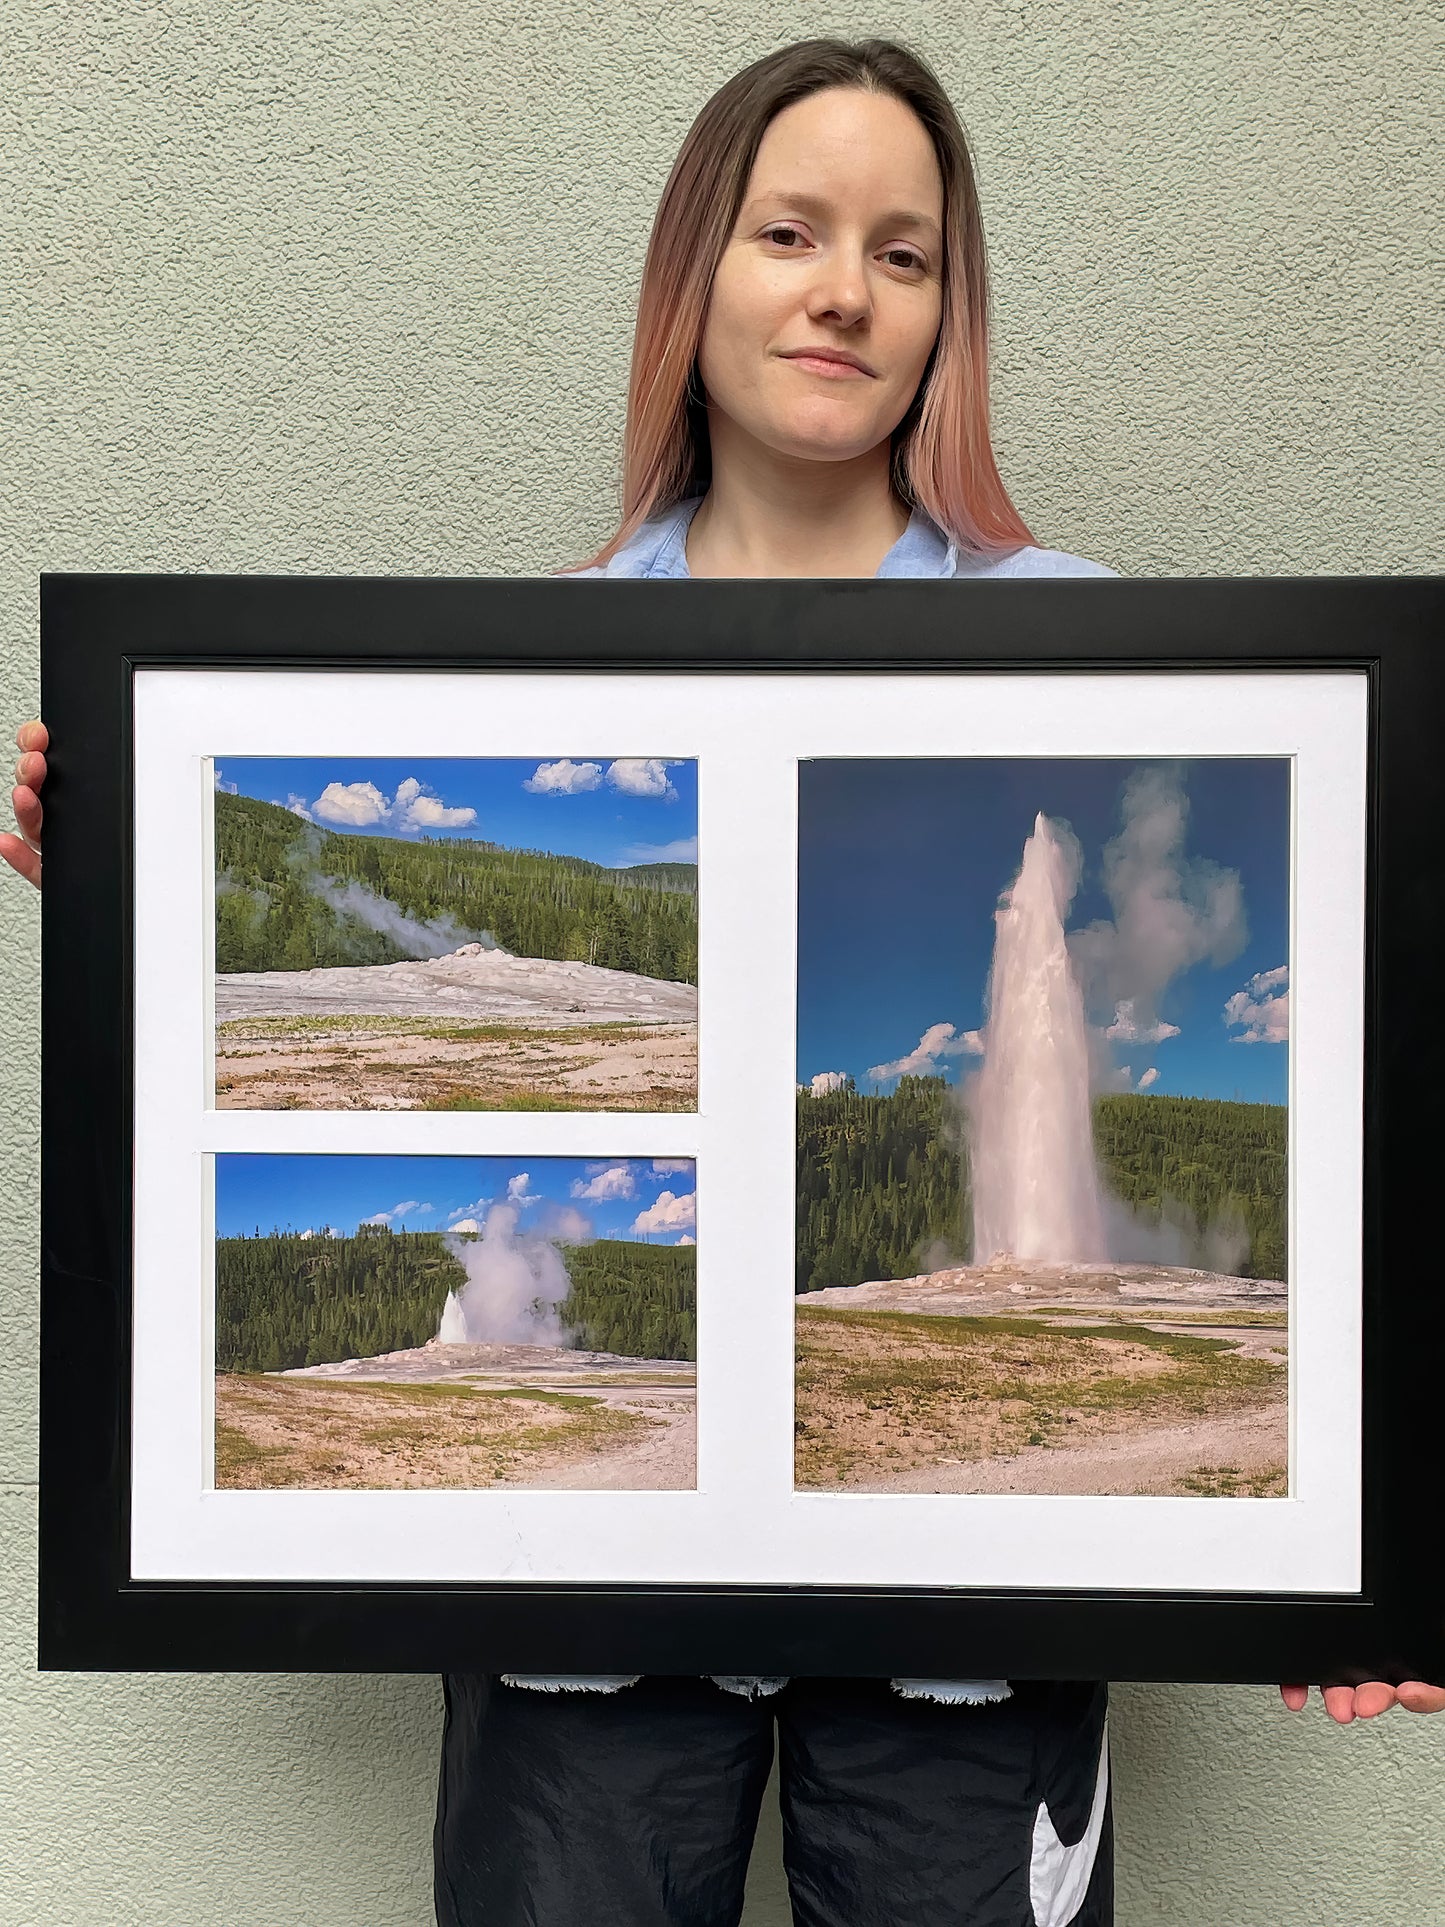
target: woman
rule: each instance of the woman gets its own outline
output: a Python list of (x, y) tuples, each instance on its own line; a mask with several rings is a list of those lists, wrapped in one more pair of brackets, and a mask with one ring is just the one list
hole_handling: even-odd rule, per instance
[[(812, 40), (775, 52), (733, 78), (708, 102), (687, 136), (662, 198), (644, 268), (630, 381), (620, 527), (576, 573), (625, 577), (1110, 575), (1105, 567), (1036, 545), (1004, 488), (989, 444), (986, 253), (965, 135), (935, 77), (919, 59), (889, 42)], [(437, 1917), (444, 1927), (735, 1924), (759, 1802), (780, 1732), (786, 1859), (795, 1920), (807, 1927), (864, 1927), (923, 1918), (939, 1927), (1103, 1927), (1112, 1917), (1112, 1866), (1103, 1686), (986, 1681), (452, 1679), (447, 1680), (447, 1718), (435, 1838)], [(36, 722), (21, 729), (14, 800), (21, 836), (0, 838), (0, 855), (38, 884), (46, 733)], [(1393, 1703), (1439, 1711), (1445, 1692), (1376, 1684), (1326, 1693), (1333, 1718), (1370, 1717)]]

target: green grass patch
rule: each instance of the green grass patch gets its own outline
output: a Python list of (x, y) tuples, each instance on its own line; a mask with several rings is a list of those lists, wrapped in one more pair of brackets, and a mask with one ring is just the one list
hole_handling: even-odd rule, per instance
[[(646, 1432), (659, 1422), (644, 1414), (614, 1410), (597, 1397), (542, 1388), (299, 1378), (230, 1373), (233, 1423), (217, 1418), (215, 1473), (217, 1486), (264, 1488), (360, 1488), (368, 1484), (363, 1454), (371, 1453), (407, 1467), (406, 1487), (453, 1487), (504, 1482), (537, 1456), (558, 1449), (571, 1457)], [(247, 1418), (285, 1423), (289, 1437), (272, 1445), (253, 1441), (246, 1429)], [(542, 1409), (531, 1422), (502, 1418), (499, 1408), (514, 1400)], [(339, 1389), (350, 1396), (340, 1401), (314, 1398)]]
[(417, 1019), (404, 1017), (360, 1014), (354, 1015), (298, 1014), (293, 1016), (258, 1016), (234, 1018), (218, 1024), (216, 1034), (219, 1039), (234, 1038), (253, 1040), (291, 1037), (299, 1034), (320, 1036), (359, 1031), (378, 1034), (408, 1033), (417, 1030)]
[(1199, 1325), (1236, 1329), (1285, 1329), (1288, 1324), (1288, 1311), (1263, 1309), (1232, 1309), (1218, 1313), (1193, 1309), (1150, 1308), (1146, 1313), (1141, 1306), (1123, 1310), (1059, 1306), (1041, 1307), (1029, 1315), (1040, 1318), (1057, 1317), (1071, 1318), (1087, 1317), (1114, 1322), (1132, 1322), (1146, 1315), (1154, 1322)]
[(432, 1040), (576, 1045), (642, 1035), (658, 1027), (643, 1020), (617, 1020), (590, 1025), (547, 1027), (494, 1024), (470, 1025), (436, 1022), (417, 1028), (416, 1035)]
[(656, 1089), (629, 1092), (573, 1090), (560, 1094), (510, 1087), (487, 1091), (471, 1087), (455, 1087), (429, 1098), (420, 1109), (439, 1112), (542, 1112), (615, 1111), (681, 1112), (696, 1110), (696, 1098), (690, 1091)]
[(511, 1089), (484, 1093), (471, 1088), (438, 1093), (419, 1108), (429, 1111), (454, 1113), (488, 1111), (524, 1112), (566, 1112), (586, 1108), (574, 1098), (542, 1092)]
[(1033, 1338), (1041, 1335), (1068, 1340), (1106, 1339), (1139, 1343), (1180, 1356), (1234, 1349), (1230, 1340), (1187, 1333), (1163, 1333), (1132, 1323), (1059, 1327), (1043, 1323), (1040, 1319), (1014, 1316), (962, 1315), (847, 1310), (801, 1304), (797, 1308), (802, 1317), (822, 1319), (963, 1348), (976, 1347), (980, 1338), (997, 1337)]
[(225, 1020), (216, 1026), (217, 1038), (256, 1041), (307, 1035), (320, 1037), (358, 1032), (379, 1036), (406, 1036), (439, 1041), (559, 1044), (575, 1045), (629, 1038), (672, 1027), (653, 1020), (610, 1020), (591, 1025), (542, 1026), (501, 1023), (478, 1024), (402, 1014), (308, 1014), (289, 1016), (262, 1015)]
[[(942, 1454), (963, 1461), (1064, 1441), (1073, 1426), (1077, 1437), (1131, 1426), (1224, 1415), (1257, 1405), (1285, 1383), (1286, 1369), (1276, 1361), (1243, 1357), (1235, 1340), (1192, 1332), (1161, 1332), (1127, 1321), (1062, 1327), (1036, 1318), (839, 1310), (798, 1305), (798, 1437), (807, 1480), (849, 1473), (876, 1456), (885, 1436), (919, 1464)], [(859, 1334), (856, 1350), (834, 1342), (847, 1330)], [(1142, 1366), (1140, 1349), (1156, 1355), (1159, 1369)]]
[(1282, 1497), (1288, 1494), (1288, 1469), (1283, 1465), (1245, 1474), (1238, 1467), (1201, 1465), (1179, 1481), (1183, 1490), (1193, 1495), (1220, 1497)]

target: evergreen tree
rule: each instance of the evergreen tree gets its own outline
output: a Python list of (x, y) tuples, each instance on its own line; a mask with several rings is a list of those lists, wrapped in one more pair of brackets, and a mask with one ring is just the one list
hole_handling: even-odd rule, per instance
[(407, 839), (326, 832), (278, 806), (223, 792), (216, 796), (216, 966), (222, 973), (395, 962), (417, 953), (355, 913), (334, 908), (318, 884), (354, 882), (421, 925), (447, 919), (446, 930), (484, 933), (513, 954), (594, 963), (677, 982), (697, 981), (696, 866), (670, 863), (615, 870), (580, 859), (465, 839)]
[[(461, 1289), (467, 1278), (439, 1232), (394, 1232), (384, 1226), (364, 1226), (348, 1239), (277, 1232), (218, 1238), (216, 1245), (216, 1363), (221, 1371), (275, 1371), (412, 1348), (436, 1336), (448, 1292)], [(637, 1357), (692, 1359), (695, 1355), (695, 1248), (599, 1240), (560, 1248), (572, 1285), (559, 1315), (577, 1347)]]
[[(852, 1085), (827, 1094), (798, 1093), (795, 1287), (799, 1292), (906, 1276), (969, 1258), (973, 1233), (957, 1098), (940, 1078), (904, 1077), (887, 1097), (860, 1094)], [(1285, 1279), (1287, 1266), (1286, 1185), (1287, 1112), (1283, 1106), (1132, 1094), (1103, 1097), (1095, 1106), (1095, 1145), (1106, 1187), (1144, 1218), (1179, 1217), (1202, 1245), (1217, 1232), (1217, 1264), (1246, 1276)]]

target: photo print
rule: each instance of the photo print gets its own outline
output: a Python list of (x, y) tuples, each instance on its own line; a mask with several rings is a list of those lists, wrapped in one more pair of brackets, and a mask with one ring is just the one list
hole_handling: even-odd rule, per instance
[(694, 761), (594, 756), (534, 759), (215, 758), (215, 1104), (219, 1109), (685, 1111), (697, 1108), (697, 787)]
[(1116, 759), (825, 759), (800, 764), (795, 1484), (802, 1488), (877, 1492), (1281, 1496), (1289, 1491), (1287, 1178), (1291, 791), (1288, 759), (1226, 757), (1167, 763)]
[(215, 1484), (218, 1489), (533, 1488), (639, 1491), (687, 1489), (695, 1486), (696, 1227), (692, 1160), (532, 1158), (234, 1153), (215, 1158)]

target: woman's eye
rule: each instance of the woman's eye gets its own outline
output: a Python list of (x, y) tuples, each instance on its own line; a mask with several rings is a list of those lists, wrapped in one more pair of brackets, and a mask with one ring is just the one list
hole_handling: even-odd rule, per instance
[[(769, 228), (764, 232), (769, 239), (775, 239), (779, 236), (793, 237), (795, 239), (800, 238), (799, 230), (783, 223)], [(785, 240), (778, 245), (790, 245)]]
[(922, 258), (911, 250), (903, 249), (892, 249), (887, 251), (885, 256), (892, 264), (911, 269), (921, 269), (924, 265)]

